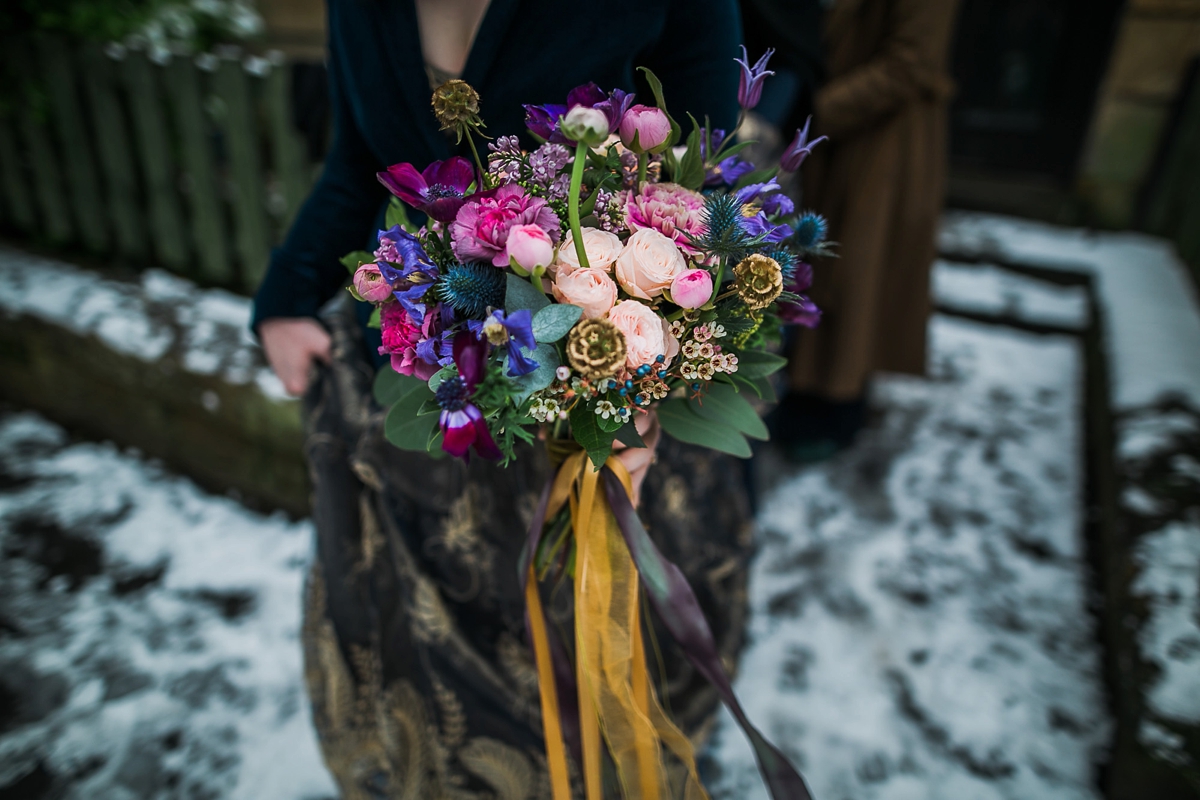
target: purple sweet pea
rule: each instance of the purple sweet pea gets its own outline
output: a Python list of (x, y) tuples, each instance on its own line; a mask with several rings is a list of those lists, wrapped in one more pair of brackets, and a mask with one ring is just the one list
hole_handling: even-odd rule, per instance
[(452, 221), (465, 200), (465, 193), (475, 179), (474, 169), (470, 161), (460, 156), (454, 156), (447, 160), (433, 162), (421, 174), (409, 163), (391, 165), (386, 171), (377, 173), (377, 178), (390, 192), (418, 210), (443, 223)]
[(767, 63), (775, 50), (770, 47), (754, 65), (750, 66), (746, 47), (742, 45), (743, 57), (734, 61), (741, 67), (741, 73), (739, 77), (738, 102), (742, 109), (749, 110), (757, 106), (761, 99), (762, 87), (766, 77), (776, 73), (766, 69)]
[(385, 231), (380, 231), (378, 237), (380, 245), (376, 252), (380, 271), (384, 278), (393, 288), (393, 294), (417, 324), (423, 323), (426, 311), (423, 296), (439, 277), (439, 271), (427, 255), (419, 240), (397, 225)]
[(733, 195), (742, 203), (748, 203), (758, 201), (763, 212), (769, 215), (791, 215), (795, 209), (793, 201), (782, 192), (782, 188), (774, 177), (766, 182), (748, 185), (736, 191)]
[(804, 127), (798, 130), (794, 140), (785, 150), (780, 159), (781, 169), (788, 172), (794, 172), (800, 169), (803, 162), (813, 151), (817, 144), (829, 140), (825, 135), (810, 141), (808, 137), (812, 119), (811, 114), (807, 119)]
[(469, 401), (484, 374), (488, 344), (466, 330), (456, 336), (453, 342), (453, 360), (460, 374), (446, 379), (439, 386), (434, 398), (442, 409), (439, 419), (439, 426), (443, 435), (442, 449), (453, 456), (469, 460), (469, 451), (473, 447), (480, 456), (492, 460), (498, 460), (503, 456), (490, 433), (486, 420), (479, 408)]
[(507, 351), (509, 377), (519, 377), (529, 374), (538, 368), (539, 364), (522, 351), (532, 352), (538, 347), (532, 331), (532, 314), (530, 310), (524, 309), (507, 315), (501, 310), (496, 310), (484, 321), (468, 321), (468, 327), (478, 338), (485, 338), (494, 346), (504, 346)]
[(762, 241), (770, 243), (779, 243), (793, 235), (793, 229), (786, 224), (775, 225), (768, 220), (766, 214), (760, 212), (753, 216), (740, 218), (740, 224), (745, 233), (752, 237), (764, 237)]

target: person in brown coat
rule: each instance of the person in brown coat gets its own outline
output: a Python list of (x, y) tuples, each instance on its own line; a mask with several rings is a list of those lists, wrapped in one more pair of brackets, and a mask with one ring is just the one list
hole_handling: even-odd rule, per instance
[(936, 228), (943, 201), (947, 156), (947, 105), (952, 89), (948, 60), (958, 0), (835, 0), (826, 13), (824, 38), (828, 80), (814, 98), (814, 134), (829, 136), (804, 165), (804, 203), (829, 219), (829, 239), (838, 243), (839, 258), (819, 266), (811, 296), (825, 312), (817, 329), (799, 331), (790, 355), (790, 393), (781, 411), (782, 435), (799, 459), (821, 457), (849, 443), (863, 419), (863, 398), (868, 377), (877, 370), (923, 375), (926, 362), (926, 326), (930, 309), (929, 272), (935, 253)]

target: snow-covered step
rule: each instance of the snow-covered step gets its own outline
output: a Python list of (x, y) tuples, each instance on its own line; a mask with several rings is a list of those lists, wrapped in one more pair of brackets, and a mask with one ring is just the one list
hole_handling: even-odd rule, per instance
[(221, 290), (201, 290), (189, 281), (152, 268), (133, 280), (123, 280), (0, 245), (0, 369), (4, 374), (0, 397), (41, 411), (87, 435), (133, 445), (217, 490), (233, 489), (263, 505), (305, 514), (307, 506), (307, 476), (301, 456), (302, 436), (297, 402), (286, 397), (279, 382), (266, 366), (248, 328), (251, 301)]
[(1088, 294), (1085, 286), (1055, 284), (988, 263), (965, 263), (940, 258), (934, 265), (931, 276), (931, 291), (935, 305), (942, 309), (959, 313), (989, 317), (1014, 324), (1082, 332), (1089, 326), (1091, 317)]

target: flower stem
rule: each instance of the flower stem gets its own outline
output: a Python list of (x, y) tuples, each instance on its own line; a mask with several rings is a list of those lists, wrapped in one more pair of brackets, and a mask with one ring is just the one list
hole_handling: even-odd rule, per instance
[(477, 191), (482, 191), (486, 189), (485, 182), (486, 172), (483, 167), (478, 151), (474, 142), (472, 132), (468, 129), (466, 137), (473, 155), (478, 173), (478, 187)]
[(714, 287), (712, 300), (709, 302), (716, 302), (721, 291), (721, 285), (726, 268), (727, 258), (721, 256), (718, 269), (714, 282)]
[(586, 253), (581, 229), (579, 211), (581, 189), (587, 151), (587, 144), (577, 143), (569, 189), (568, 208), (570, 228), (580, 267), (586, 268), (590, 266)]
[(638, 164), (637, 183), (639, 188), (646, 181), (648, 158), (648, 154), (644, 152), (638, 155)]

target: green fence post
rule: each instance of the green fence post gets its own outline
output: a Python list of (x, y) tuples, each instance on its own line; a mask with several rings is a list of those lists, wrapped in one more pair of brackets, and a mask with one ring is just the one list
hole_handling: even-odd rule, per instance
[(81, 110), (81, 99), (74, 66), (70, 58), (71, 47), (61, 39), (47, 37), (38, 39), (39, 62), (45, 79), (59, 144), (69, 176), (66, 182), (66, 200), (72, 207), (82, 243), (93, 252), (103, 253), (108, 251), (110, 244), (108, 217), (103, 206), (99, 178), (93, 155), (93, 146), (84, 124), (84, 116)]
[(183, 223), (178, 192), (178, 172), (172, 156), (164, 105), (158, 87), (159, 69), (141, 52), (130, 52), (121, 65), (122, 78), (128, 94), (140, 160), (146, 184), (148, 215), (156, 255), (163, 265), (175, 272), (185, 272), (189, 265), (190, 253)]
[(80, 48), (80, 66), (89, 103), (106, 191), (108, 212), (112, 219), (118, 254), (132, 261), (143, 262), (148, 254), (143, 219), (138, 203), (138, 186), (135, 163), (131, 151), (132, 142), (123, 116), (115, 83), (115, 58), (124, 57), (124, 48), (112, 47), (112, 58), (95, 45), (85, 45)]
[(41, 213), (44, 234), (53, 243), (65, 243), (73, 238), (72, 226), (57, 156), (53, 149), (48, 132), (48, 109), (43, 82), (35, 75), (27, 42), (16, 40), (10, 42), (6, 48), (11, 74), (16, 77), (21, 98), (17, 113), (18, 128), (30, 158), (35, 198)]
[(214, 78), (215, 93), (221, 101), (222, 110), (218, 123), (225, 136), (229, 154), (233, 192), (235, 240), (241, 266), (242, 289), (253, 291), (262, 276), (269, 256), (270, 242), (265, 205), (267, 196), (263, 179), (251, 80), (238, 56), (237, 48), (225, 48)]
[(0, 114), (0, 176), (9, 216), (15, 225), (30, 234), (35, 232), (37, 223), (30, 191), (21, 161), (15, 137), (8, 116)]
[[(178, 54), (167, 66), (166, 77), (176, 128), (179, 133), (183, 166), (185, 171), (192, 241), (198, 256), (198, 276), (209, 282), (227, 284), (232, 280), (234, 272), (227, 241), (227, 235), (214, 152), (213, 129), (208, 116), (204, 111), (204, 95), (202, 91), (202, 67), (190, 58)], [(199, 61), (207, 65), (210, 59)]]
[(274, 171), (284, 196), (284, 212), (281, 219), (281, 228), (285, 232), (308, 193), (311, 183), (311, 170), (308, 165), (304, 144), (294, 126), (292, 118), (291, 76), (289, 67), (281, 51), (273, 51), (268, 57), (272, 67), (265, 80), (265, 98), (271, 138)]

